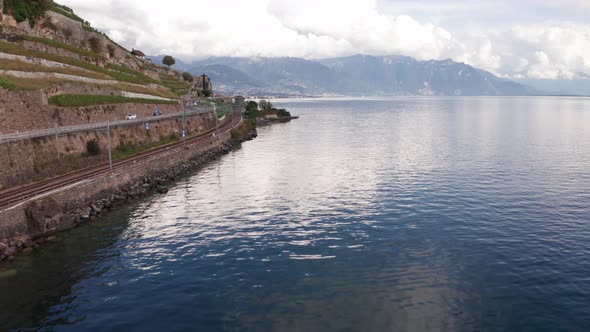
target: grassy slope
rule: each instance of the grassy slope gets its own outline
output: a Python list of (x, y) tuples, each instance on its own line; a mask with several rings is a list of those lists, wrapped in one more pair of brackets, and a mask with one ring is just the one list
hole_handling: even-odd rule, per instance
[[(150, 63), (146, 63), (138, 70), (108, 62), (104, 56), (86, 49), (55, 40), (34, 36), (22, 35), (23, 40), (65, 50), (80, 56), (82, 58), (74, 58), (66, 56), (61, 56), (50, 53), (28, 49), (19, 44), (0, 40), (0, 52), (42, 59), (68, 65), (73, 67), (52, 67), (15, 60), (0, 60), (0, 70), (10, 70), (30, 72), (47, 72), (60, 73), (89, 78), (120, 81), (118, 84), (110, 84), (106, 86), (124, 91), (146, 94), (172, 99), (176, 99), (189, 92), (190, 85), (181, 79), (166, 74), (156, 66)], [(7, 75), (0, 75), (0, 87), (13, 90), (32, 90), (43, 89), (55, 84), (66, 82), (69, 80), (53, 78), (39, 79), (19, 78)], [(61, 100), (52, 102), (56, 104), (88, 106), (92, 103), (103, 104), (109, 102), (115, 103), (122, 102), (146, 102), (147, 100), (138, 99), (132, 100), (128, 99), (104, 98), (113, 96), (89, 97), (83, 98), (79, 96), (67, 95)], [(50, 10), (82, 23), (85, 30), (96, 32), (87, 22), (75, 14), (70, 8), (54, 3)], [(149, 71), (160, 75), (159, 79), (153, 79), (141, 71)], [(149, 100), (150, 103), (170, 103), (168, 102)], [(159, 85), (165, 89), (151, 87), (148, 85)], [(108, 36), (101, 34), (109, 41)], [(80, 83), (87, 85), (94, 84)]]
[[(5, 75), (0, 75), (0, 82), (0, 87), (10, 90), (38, 90), (45, 89), (57, 84), (65, 82), (65, 80), (54, 78), (33, 79), (25, 78), (21, 78)], [(1, 82), (6, 82), (3, 85)]]
[(54, 40), (45, 38), (26, 35), (21, 36), (25, 40), (43, 44), (54, 47), (63, 49), (77, 54), (83, 56), (90, 57), (98, 59), (104, 59), (104, 57), (94, 52), (81, 48), (66, 44), (59, 41)]
[(178, 104), (178, 101), (157, 100), (140, 98), (130, 98), (121, 96), (101, 95), (76, 95), (64, 94), (51, 97), (48, 100), (50, 104), (63, 107), (78, 107), (96, 105), (106, 104), (129, 103), (156, 104)]
[[(142, 73), (132, 69), (113, 64), (107, 64), (105, 68), (95, 65), (85, 61), (68, 57), (56, 55), (44, 52), (29, 50), (17, 44), (3, 41), (0, 41), (0, 52), (11, 54), (38, 58), (78, 67), (108, 76), (112, 79), (122, 82), (144, 85), (153, 84), (158, 84), (167, 87), (172, 90), (187, 90), (189, 86), (188, 84), (172, 77), (159, 81), (153, 79)], [(106, 69), (111, 67), (113, 70)]]
[(10, 70), (30, 72), (44, 72), (59, 73), (83, 77), (96, 79), (109, 80), (113, 80), (113, 78), (104, 74), (93, 72), (86, 71), (79, 69), (68, 67), (52, 67), (15, 60), (2, 59), (0, 62), (0, 70)]

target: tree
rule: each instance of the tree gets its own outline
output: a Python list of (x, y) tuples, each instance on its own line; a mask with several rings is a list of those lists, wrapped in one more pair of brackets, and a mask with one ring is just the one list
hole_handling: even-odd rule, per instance
[(167, 55), (163, 58), (162, 63), (165, 65), (169, 67), (175, 64), (175, 59), (171, 56)]
[(37, 20), (44, 16), (46, 11), (51, 7), (53, 1), (47, 0), (30, 0), (26, 1), (20, 0), (5, 0), (3, 8), (4, 13), (10, 13), (15, 19), (18, 23), (28, 20), (31, 27), (35, 27), (34, 26)]
[(257, 103), (253, 101), (249, 101), (246, 105), (245, 116), (247, 119), (256, 119), (258, 112), (258, 105)]
[(272, 106), (271, 102), (265, 100), (261, 100), (259, 104), (261, 110), (266, 111), (271, 111), (273, 107), (273, 104)]

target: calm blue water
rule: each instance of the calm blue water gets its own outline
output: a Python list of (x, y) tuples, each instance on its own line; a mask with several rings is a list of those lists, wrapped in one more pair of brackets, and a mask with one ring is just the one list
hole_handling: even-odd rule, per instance
[(590, 100), (570, 98), (399, 98), (388, 100), (325, 100), (277, 102), (302, 118), (291, 123), (259, 129), (259, 137), (180, 182), (171, 191), (118, 210), (96, 222), (59, 235), (58, 241), (0, 268), (0, 329), (78, 331), (590, 331)]

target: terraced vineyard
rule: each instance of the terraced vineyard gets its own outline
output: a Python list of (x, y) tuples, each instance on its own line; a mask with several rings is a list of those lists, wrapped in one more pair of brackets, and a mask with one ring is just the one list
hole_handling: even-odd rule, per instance
[(170, 90), (178, 95), (183, 95), (189, 92), (190, 86), (191, 85), (187, 83), (182, 81), (179, 81), (178, 78), (172, 76), (167, 74), (160, 74), (160, 80), (161, 84), (170, 89)]
[[(32, 29), (28, 30), (4, 26), (0, 35), (0, 88), (12, 90), (43, 90), (70, 82), (91, 87), (99, 85), (113, 89), (150, 96), (157, 98), (178, 99), (186, 95), (203, 95), (203, 91), (195, 91), (204, 85), (185, 81), (181, 73), (152, 63), (147, 60), (133, 56), (130, 52), (93, 27), (70, 8), (50, 1), (50, 5), (44, 14), (39, 14), (37, 6), (34, 13), (18, 17), (17, 20), (28, 20)], [(11, 1), (11, 7), (4, 10), (10, 15), (17, 5)], [(24, 1), (20, 6), (26, 6), (30, 1)]]

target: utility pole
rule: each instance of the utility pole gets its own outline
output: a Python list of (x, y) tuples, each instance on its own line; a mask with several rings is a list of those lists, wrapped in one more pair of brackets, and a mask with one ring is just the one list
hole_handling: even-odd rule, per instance
[(58, 162), (60, 159), (60, 153), (59, 136), (59, 128), (57, 124), (55, 124), (55, 140), (56, 144), (57, 158)]
[(214, 103), (213, 107), (214, 115), (215, 115), (216, 125), (216, 132), (215, 134), (217, 142), (219, 143), (218, 130), (219, 124), (219, 120), (218, 115), (216, 111), (216, 106)]
[(107, 128), (108, 146), (109, 165), (109, 170), (112, 171), (112, 159), (111, 144), (110, 125), (110, 120), (107, 120)]
[(187, 134), (186, 129), (186, 107), (183, 107), (183, 126), (182, 133), (183, 141), (183, 145), (186, 145), (186, 138)]

